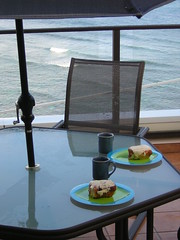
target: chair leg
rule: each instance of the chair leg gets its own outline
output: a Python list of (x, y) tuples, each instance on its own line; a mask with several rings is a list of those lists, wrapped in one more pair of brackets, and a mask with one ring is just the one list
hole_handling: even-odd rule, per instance
[(153, 224), (154, 220), (153, 215), (153, 209), (151, 209), (147, 211), (147, 240), (153, 240)]
[(107, 240), (107, 239), (104, 234), (103, 231), (103, 229), (102, 228), (98, 228), (97, 230), (96, 228), (96, 235), (98, 239), (99, 240)]
[(129, 231), (129, 238), (130, 240), (134, 239), (135, 236), (138, 230), (145, 218), (147, 214), (147, 212), (143, 212), (139, 214), (138, 214), (136, 218)]

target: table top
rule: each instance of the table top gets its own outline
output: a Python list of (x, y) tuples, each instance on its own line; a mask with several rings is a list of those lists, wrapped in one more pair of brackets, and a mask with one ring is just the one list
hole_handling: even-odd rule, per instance
[[(55, 239), (56, 235), (61, 235), (65, 237), (78, 235), (81, 230), (85, 232), (98, 226), (109, 224), (116, 221), (119, 217), (128, 216), (132, 213), (157, 206), (180, 197), (180, 175), (164, 158), (158, 163), (153, 165), (136, 167), (117, 165), (117, 169), (111, 178), (115, 183), (123, 184), (133, 189), (135, 194), (134, 199), (126, 204), (110, 207), (87, 206), (73, 201), (70, 197), (70, 192), (74, 187), (92, 180), (92, 158), (98, 155), (98, 141), (96, 132), (95, 133), (39, 128), (33, 128), (33, 134), (35, 157), (36, 163), (40, 164), (40, 171), (30, 171), (26, 170), (27, 160), (26, 146), (24, 129), (16, 127), (0, 130), (0, 144), (1, 148), (0, 155), (0, 237), (7, 239), (12, 234), (19, 234), (19, 240), (22, 232), (34, 236), (38, 235), (48, 234), (49, 239)], [(126, 148), (133, 145), (146, 144), (150, 144), (147, 140), (136, 136), (115, 135), (113, 149)], [(9, 235), (5, 238), (3, 232), (7, 231)]]

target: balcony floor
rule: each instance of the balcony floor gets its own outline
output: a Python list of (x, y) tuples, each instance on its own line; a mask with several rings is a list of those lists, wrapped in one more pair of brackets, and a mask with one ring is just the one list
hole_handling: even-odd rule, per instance
[[(154, 240), (177, 240), (177, 231), (180, 226), (180, 199), (174, 201), (156, 208), (154, 210)], [(151, 141), (155, 146), (158, 150), (160, 150), (169, 161), (180, 171), (180, 141), (179, 139), (174, 142), (165, 143), (157, 140), (151, 140)], [(114, 224), (112, 224), (104, 228), (104, 233), (107, 239), (108, 240), (115, 240), (115, 233)], [(134, 239), (135, 240), (145, 240), (146, 238), (146, 219), (145, 219), (140, 228), (137, 234)], [(76, 240), (93, 240), (97, 239), (95, 231), (94, 231), (87, 234), (74, 238)], [(129, 226), (133, 222), (134, 218), (130, 218), (129, 221)]]

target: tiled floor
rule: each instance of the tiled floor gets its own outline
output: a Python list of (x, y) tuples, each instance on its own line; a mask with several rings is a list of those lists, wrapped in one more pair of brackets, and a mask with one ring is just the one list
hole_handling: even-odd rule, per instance
[[(174, 201), (156, 208), (154, 210), (154, 240), (177, 240), (177, 231), (180, 226), (180, 199)], [(180, 171), (180, 144), (175, 144), (173, 149), (173, 153), (170, 151), (172, 151), (172, 147), (171, 145), (171, 150), (167, 150), (167, 146), (157, 145), (155, 146), (161, 151), (162, 151), (169, 161)], [(145, 240), (146, 238), (146, 219), (141, 226), (139, 230), (137, 235), (135, 236), (134, 240)], [(114, 224), (111, 225), (104, 228), (104, 232), (107, 239), (108, 240), (115, 240), (114, 233)], [(77, 240), (95, 240), (97, 239), (95, 231), (89, 233), (76, 238), (74, 239)], [(133, 220), (134, 219), (129, 219), (129, 226)]]

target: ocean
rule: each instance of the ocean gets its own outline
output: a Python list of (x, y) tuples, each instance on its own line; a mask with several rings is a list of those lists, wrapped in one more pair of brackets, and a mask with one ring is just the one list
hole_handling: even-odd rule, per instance
[[(112, 39), (111, 32), (103, 31), (104, 32), (60, 33), (51, 33), (25, 34), (25, 42), (27, 66), (29, 91), (35, 98), (36, 104), (33, 110), (34, 115), (43, 115), (64, 114), (64, 109), (68, 68), (72, 57), (80, 58), (112, 60), (112, 48), (111, 50)], [(143, 81), (142, 97), (141, 102), (141, 110), (180, 109), (180, 30), (175, 29), (173, 30), (149, 30), (143, 31), (141, 30), (121, 31), (121, 60), (126, 61), (144, 60), (146, 64)], [(140, 19), (133, 17), (82, 19), (41, 20), (23, 20), (24, 28), (37, 28), (70, 27), (75, 26), (79, 27), (88, 26), (100, 26), (161, 24), (180, 24), (180, 0), (176, 1), (148, 13)], [(18, 61), (16, 35), (0, 35), (0, 117), (16, 117), (15, 103), (20, 95), (21, 91)], [(13, 20), (0, 20), (0, 30), (11, 29), (15, 29), (15, 24)]]

